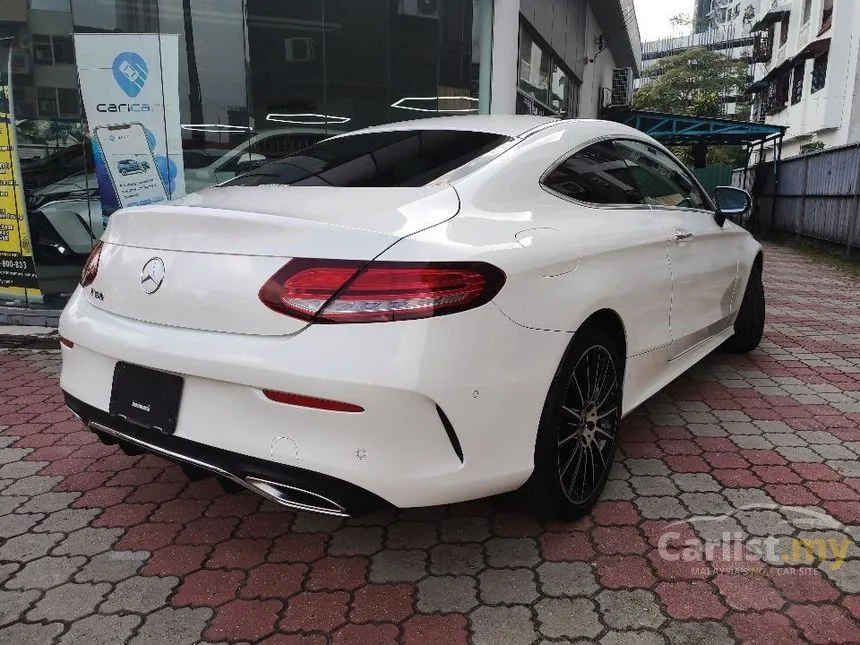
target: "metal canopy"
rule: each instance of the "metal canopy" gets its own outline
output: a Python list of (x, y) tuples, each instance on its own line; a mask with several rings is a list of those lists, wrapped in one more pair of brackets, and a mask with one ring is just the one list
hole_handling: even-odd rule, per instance
[(750, 145), (782, 137), (787, 128), (780, 126), (718, 118), (701, 117), (680, 115), (640, 110), (612, 110), (603, 117), (631, 126), (668, 145), (690, 144), (700, 142), (716, 145)]

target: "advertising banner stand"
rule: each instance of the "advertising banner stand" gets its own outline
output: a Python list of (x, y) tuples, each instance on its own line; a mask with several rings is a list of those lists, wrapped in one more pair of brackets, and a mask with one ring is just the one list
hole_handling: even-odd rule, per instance
[(27, 218), (20, 162), (17, 149), (11, 82), (11, 39), (0, 39), (0, 298), (36, 302), (41, 302), (42, 296), (38, 283)]
[(178, 87), (178, 34), (76, 34), (74, 38), (81, 92), (94, 154), (102, 211), (105, 219), (119, 208), (161, 203), (185, 195)]

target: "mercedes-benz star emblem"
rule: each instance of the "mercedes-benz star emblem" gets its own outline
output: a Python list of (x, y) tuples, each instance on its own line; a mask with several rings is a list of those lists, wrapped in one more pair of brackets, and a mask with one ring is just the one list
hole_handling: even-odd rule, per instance
[(165, 268), (163, 260), (158, 257), (153, 257), (145, 263), (141, 271), (140, 284), (143, 291), (148, 294), (153, 294), (159, 289), (163, 282), (165, 277)]

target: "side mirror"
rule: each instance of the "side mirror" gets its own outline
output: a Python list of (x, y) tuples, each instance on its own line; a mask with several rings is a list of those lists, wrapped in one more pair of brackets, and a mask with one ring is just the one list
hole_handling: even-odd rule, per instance
[(714, 194), (716, 206), (715, 220), (719, 226), (723, 226), (726, 220), (740, 221), (743, 216), (751, 210), (751, 196), (745, 191), (738, 188), (726, 186), (721, 186), (714, 189)]

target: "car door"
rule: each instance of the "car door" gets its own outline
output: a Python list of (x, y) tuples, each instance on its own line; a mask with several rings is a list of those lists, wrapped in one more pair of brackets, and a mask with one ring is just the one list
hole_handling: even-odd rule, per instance
[(559, 218), (555, 225), (566, 239), (571, 240), (583, 250), (582, 264), (571, 283), (577, 290), (590, 281), (594, 286), (595, 292), (612, 299), (611, 306), (619, 311), (626, 324), (628, 356), (640, 355), (670, 346), (669, 314), (671, 295), (671, 277), (667, 259), (668, 231), (665, 224), (655, 217), (645, 202), (627, 165), (610, 140), (600, 140), (580, 149), (558, 164), (542, 178), (541, 183), (548, 190), (575, 203), (570, 210), (578, 215)]
[(672, 300), (670, 318), (672, 341), (671, 357), (676, 357), (726, 329), (732, 323), (734, 295), (738, 276), (737, 238), (732, 227), (720, 227), (715, 220), (712, 202), (689, 171), (670, 155), (656, 146), (644, 141), (625, 140), (615, 143), (628, 163), (646, 202), (670, 229), (669, 256), (672, 279)]

